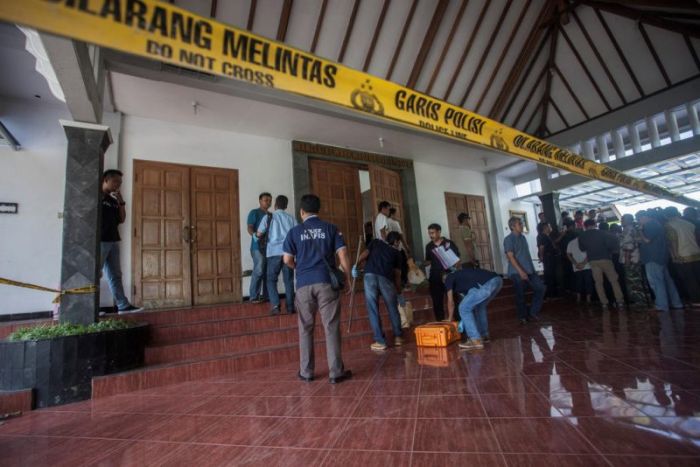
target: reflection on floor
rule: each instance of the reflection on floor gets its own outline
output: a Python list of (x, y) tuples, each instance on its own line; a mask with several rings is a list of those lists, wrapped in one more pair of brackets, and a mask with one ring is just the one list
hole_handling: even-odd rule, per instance
[(579, 465), (672, 466), (700, 465), (700, 325), (700, 310), (671, 313), (601, 311), (593, 309), (574, 309), (561, 301), (548, 304), (544, 321), (519, 328), (512, 320), (491, 322), (492, 342), (481, 352), (461, 352), (452, 345), (443, 361), (439, 355), (420, 354), (414, 344), (377, 354), (367, 350), (345, 354), (346, 366), (354, 370), (354, 380), (335, 386), (327, 384), (325, 362), (317, 362), (317, 380), (310, 384), (297, 380), (295, 365), (239, 374), (232, 377), (185, 383), (33, 412), (0, 425), (0, 465), (266, 465), (420, 466), (427, 465)]

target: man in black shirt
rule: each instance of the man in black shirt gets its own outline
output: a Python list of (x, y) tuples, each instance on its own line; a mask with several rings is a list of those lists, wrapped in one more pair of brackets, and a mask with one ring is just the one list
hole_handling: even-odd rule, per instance
[[(367, 250), (363, 251), (358, 260), (358, 265), (366, 261), (364, 280), (365, 299), (370, 322), (374, 335), (374, 343), (370, 345), (372, 350), (385, 350), (387, 346), (381, 323), (378, 306), (380, 293), (387, 307), (394, 337), (394, 345), (399, 346), (403, 345), (401, 321), (397, 306), (398, 302), (398, 294), (402, 291), (401, 274), (401, 258), (398, 246), (402, 240), (399, 232), (389, 232), (385, 241), (381, 239), (374, 239), (369, 245)], [(355, 265), (352, 270), (353, 277), (360, 276)]]
[(459, 347), (466, 350), (483, 349), (483, 343), (490, 341), (489, 336), (487, 314), (487, 306), (490, 301), (497, 296), (501, 289), (503, 284), (502, 278), (493, 272), (478, 268), (468, 268), (455, 271), (447, 276), (445, 286), (447, 290), (449, 319), (453, 320), (455, 304), (455, 296), (462, 297), (458, 307), (459, 314), (462, 322), (462, 326), (468, 337), (468, 341), (460, 343)]
[(556, 265), (557, 257), (555, 245), (551, 238), (552, 230), (551, 225), (547, 222), (540, 222), (537, 227), (538, 237), (537, 235), (538, 256), (543, 265), (544, 273), (544, 277), (546, 288), (546, 296), (551, 297), (557, 296)]
[(125, 203), (119, 191), (122, 183), (122, 172), (115, 170), (106, 170), (103, 175), (102, 189), (103, 195), (101, 206), (102, 215), (101, 234), (101, 259), (103, 271), (120, 314), (137, 311), (141, 309), (131, 305), (124, 292), (120, 262), (120, 250), (119, 246), (120, 236), (118, 230), (118, 225), (124, 222), (126, 216)]
[(440, 249), (453, 252), (459, 262), (460, 253), (456, 245), (450, 240), (441, 236), (441, 225), (434, 223), (428, 226), (428, 231), (431, 242), (426, 245), (425, 256), (425, 261), (430, 262), (429, 283), (430, 292), (433, 305), (433, 312), (437, 321), (442, 321), (444, 318), (444, 303), (445, 287), (443, 279), (444, 274), (455, 265), (443, 265), (438, 254), (435, 250)]
[(614, 267), (612, 260), (612, 254), (619, 251), (619, 243), (617, 239), (609, 233), (596, 229), (596, 221), (593, 219), (587, 219), (584, 224), (586, 230), (579, 235), (579, 244), (580, 250), (586, 253), (590, 264), (596, 290), (601, 306), (605, 311), (608, 307), (608, 300), (605, 292), (604, 283), (604, 277), (606, 277), (612, 286), (615, 299), (615, 307), (621, 309), (624, 305), (624, 297), (618, 281), (618, 275)]

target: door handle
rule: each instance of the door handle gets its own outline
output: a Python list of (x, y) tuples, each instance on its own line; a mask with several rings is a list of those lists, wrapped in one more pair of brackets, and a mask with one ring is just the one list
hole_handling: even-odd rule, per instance
[(183, 233), (182, 231), (183, 240), (185, 243), (189, 243), (191, 242), (190, 227), (188, 226), (183, 226)]

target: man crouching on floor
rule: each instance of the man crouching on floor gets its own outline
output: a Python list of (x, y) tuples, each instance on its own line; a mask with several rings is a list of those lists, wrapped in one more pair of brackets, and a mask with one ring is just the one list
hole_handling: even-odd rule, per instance
[(502, 278), (494, 272), (478, 268), (459, 269), (447, 276), (445, 286), (447, 290), (448, 302), (448, 312), (449, 320), (453, 321), (455, 305), (455, 295), (461, 299), (458, 306), (459, 315), (462, 322), (462, 326), (468, 337), (467, 341), (459, 343), (460, 349), (471, 350), (483, 349), (485, 343), (490, 342), (488, 329), (487, 308), (488, 303), (496, 297), (502, 288), (503, 282)]

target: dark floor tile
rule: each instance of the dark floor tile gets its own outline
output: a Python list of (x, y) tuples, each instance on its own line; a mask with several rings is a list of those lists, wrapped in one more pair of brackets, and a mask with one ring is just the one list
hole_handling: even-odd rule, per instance
[(375, 396), (396, 396), (400, 395), (409, 396), (418, 394), (419, 380), (405, 379), (392, 380), (390, 379), (380, 379), (378, 380), (374, 380), (367, 389), (366, 395)]
[(607, 455), (606, 458), (613, 467), (628, 467), (632, 466), (637, 467), (697, 467), (700, 463), (700, 457), (661, 456), (629, 456)]
[(593, 454), (594, 450), (576, 430), (572, 422), (566, 419), (540, 418), (492, 418), (491, 422), (501, 447), (504, 453), (522, 453)]
[(356, 409), (352, 415), (355, 418), (415, 418), (418, 396), (365, 396), (360, 400)]
[(204, 420), (204, 423), (208, 423), (208, 428), (198, 436), (190, 441), (197, 441), (217, 444), (238, 445), (254, 445), (258, 444), (267, 436), (269, 431), (283, 420), (283, 418), (273, 417), (249, 417), (232, 416), (228, 417), (200, 417), (210, 421)]
[(579, 393), (586, 392), (604, 391), (605, 389), (596, 384), (593, 384), (589, 377), (578, 374), (571, 374), (561, 375), (557, 374), (555, 375), (534, 375), (528, 376), (528, 381), (532, 383), (538, 390), (546, 395), (562, 392), (575, 392)]
[[(326, 450), (308, 449), (276, 448), (261, 447), (246, 448), (241, 455), (232, 462), (226, 465), (244, 466), (248, 467), (257, 466), (263, 467), (278, 466), (292, 467), (299, 466), (311, 466), (320, 465), (323, 459), (327, 454)], [(209, 465), (205, 463), (201, 464), (189, 464), (192, 465)]]
[(597, 449), (604, 454), (655, 455), (700, 455), (700, 450), (694, 447), (687, 441), (681, 438), (674, 432), (655, 423), (651, 418), (644, 417), (626, 419), (622, 418), (578, 418), (578, 428)]
[[(94, 464), (102, 467), (111, 466), (151, 466), (174, 465), (185, 465), (185, 461), (194, 458), (188, 455), (191, 451), (182, 447), (192, 448), (195, 445), (186, 445), (178, 443), (161, 442), (129, 441), (122, 443), (119, 447), (101, 456)], [(212, 460), (216, 457), (215, 453), (216, 449), (212, 449)]]
[(289, 415), (297, 417), (333, 417), (342, 418), (349, 417), (356, 407), (358, 400), (354, 397), (306, 397), (299, 403)]
[(560, 412), (541, 395), (534, 393), (513, 393), (509, 394), (484, 394), (480, 396), (483, 405), (488, 417), (557, 417), (561, 416)]
[(433, 467), (456, 466), (495, 467), (505, 467), (506, 465), (502, 454), (485, 454), (463, 453), (428, 453), (414, 452), (412, 458), (412, 467)]
[(408, 419), (351, 419), (340, 435), (339, 441), (334, 447), (340, 449), (356, 449), (402, 451), (410, 451), (413, 438), (414, 420)]
[(418, 402), (418, 411), (417, 416), (420, 418), (465, 418), (484, 417), (486, 416), (478, 395), (464, 395), (456, 396), (452, 396), (420, 396)]
[(345, 381), (339, 384), (330, 384), (326, 382), (322, 383), (317, 391), (312, 395), (317, 396), (348, 397), (354, 397), (363, 393), (368, 386), (369, 382), (364, 380), (348, 380), (350, 381)]
[(621, 397), (629, 404), (651, 417), (693, 417), (700, 416), (700, 396), (684, 390), (672, 390), (661, 387), (660, 388), (651, 390), (626, 390)]
[(477, 389), (480, 394), (502, 394), (525, 393), (531, 393), (538, 392), (536, 387), (533, 386), (529, 381), (529, 377), (521, 376), (496, 376), (494, 377), (487, 377), (475, 380), (475, 384)]
[(474, 381), (468, 378), (462, 378), (458, 379), (446, 379), (440, 380), (436, 379), (422, 380), (419, 386), (419, 393), (421, 396), (426, 395), (474, 395), (478, 393), (476, 385)]
[(417, 419), (414, 444), (414, 451), (442, 452), (467, 452), (478, 453), (499, 452), (499, 447), (488, 419)]
[(275, 447), (320, 448), (331, 448), (341, 424), (336, 419), (326, 418), (284, 418), (272, 428), (258, 444), (270, 447)]
[(411, 453), (407, 452), (391, 452), (369, 451), (345, 450), (333, 450), (329, 452), (323, 466), (351, 467), (379, 467), (406, 466), (410, 464)]
[(245, 406), (249, 405), (253, 402), (254, 398), (247, 396), (208, 396), (206, 400), (201, 404), (191, 409), (188, 413), (194, 415), (234, 415), (240, 412)]
[(297, 396), (277, 397), (263, 397), (256, 398), (247, 404), (242, 406), (236, 415), (251, 416), (285, 416), (292, 415), (305, 398)]
[(76, 465), (88, 464), (97, 460), (106, 453), (110, 453), (122, 445), (123, 441), (54, 437), (32, 436), (0, 436), (0, 465), (9, 466), (49, 466), (72, 467)]
[(548, 404), (560, 411), (565, 416), (588, 417), (594, 416), (605, 417), (629, 417), (646, 416), (637, 406), (628, 403), (619, 397), (609, 392), (593, 391), (594, 392), (570, 393), (556, 393), (552, 394), (547, 398)]
[(609, 465), (603, 456), (595, 455), (584, 455), (578, 454), (564, 455), (542, 454), (523, 454), (504, 454), (505, 460), (509, 467), (604, 467), (608, 467)]

